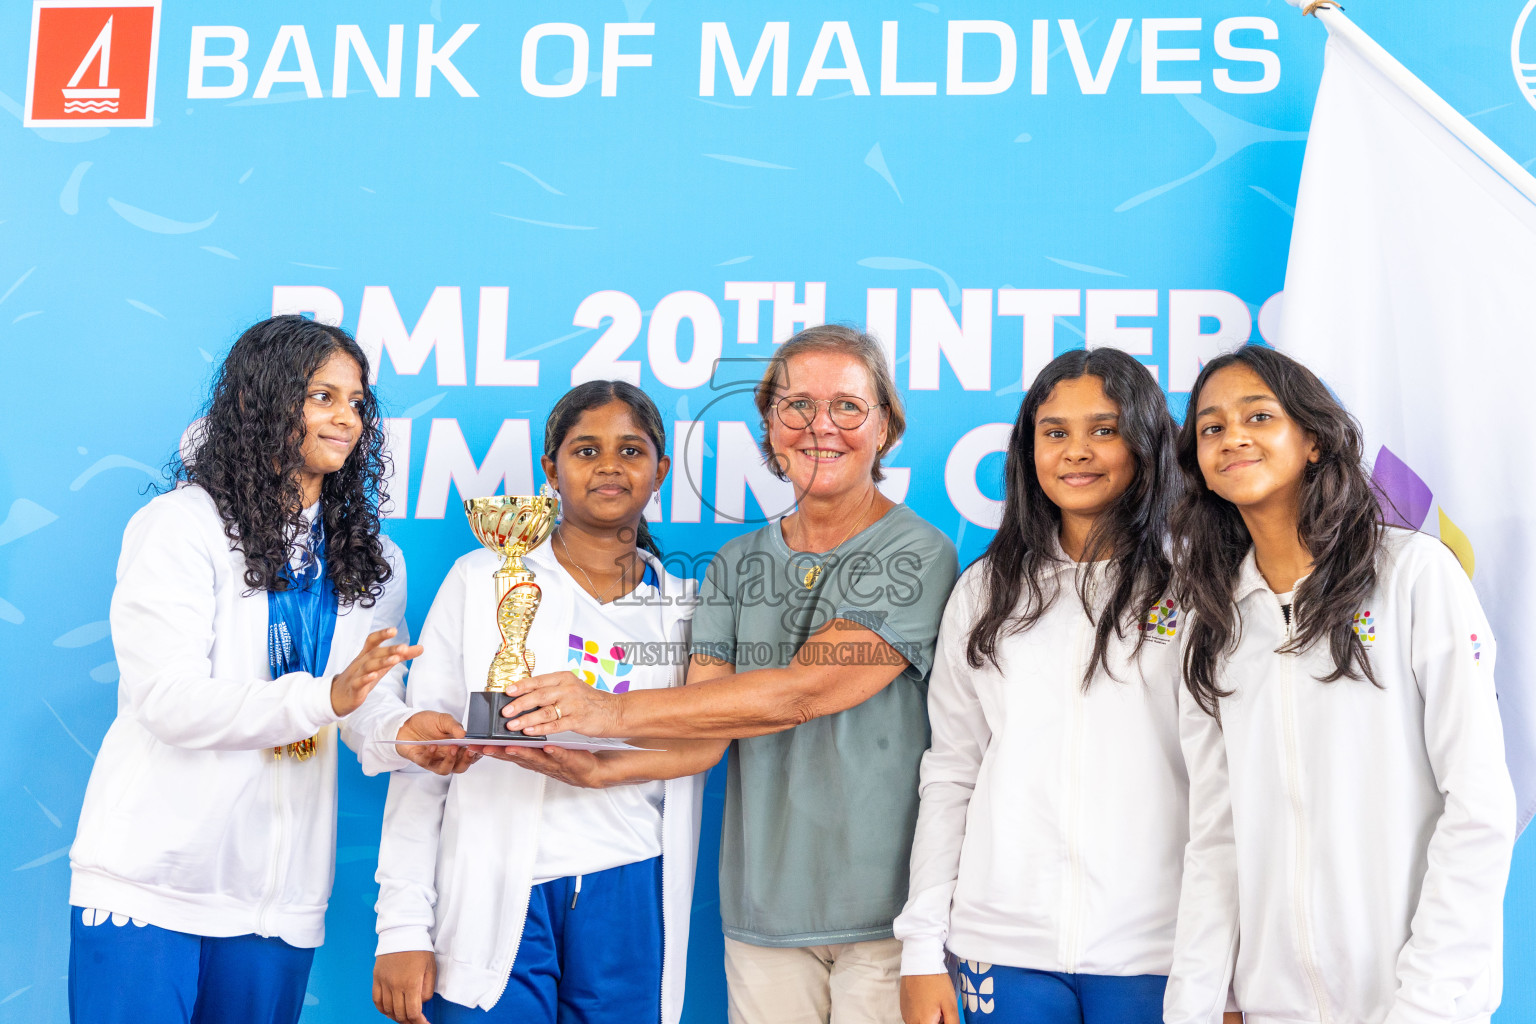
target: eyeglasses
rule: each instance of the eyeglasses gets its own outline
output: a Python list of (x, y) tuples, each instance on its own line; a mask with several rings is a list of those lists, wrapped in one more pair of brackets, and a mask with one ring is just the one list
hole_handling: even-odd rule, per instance
[(840, 396), (836, 398), (820, 400), (797, 396), (780, 399), (774, 407), (781, 422), (790, 429), (805, 429), (812, 425), (821, 406), (827, 406), (829, 416), (834, 425), (842, 429), (856, 429), (866, 421), (871, 410), (870, 404), (856, 396)]

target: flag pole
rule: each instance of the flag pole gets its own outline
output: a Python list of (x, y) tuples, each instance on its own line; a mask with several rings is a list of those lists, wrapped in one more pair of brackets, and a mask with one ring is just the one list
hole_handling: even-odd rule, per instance
[(1418, 78), (1345, 15), (1334, 0), (1312, 0), (1302, 12), (1316, 17), (1324, 24), (1331, 35), (1336, 34), (1350, 43), (1379, 72), (1531, 202), (1536, 204), (1536, 178)]

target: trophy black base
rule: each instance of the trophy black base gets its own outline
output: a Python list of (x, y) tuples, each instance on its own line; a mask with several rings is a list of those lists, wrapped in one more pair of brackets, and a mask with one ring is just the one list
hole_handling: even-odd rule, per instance
[(520, 730), (512, 730), (505, 727), (508, 720), (502, 716), (502, 709), (515, 699), (515, 695), (493, 691), (479, 691), (471, 694), (466, 724), (466, 738), (479, 739), (530, 738)]

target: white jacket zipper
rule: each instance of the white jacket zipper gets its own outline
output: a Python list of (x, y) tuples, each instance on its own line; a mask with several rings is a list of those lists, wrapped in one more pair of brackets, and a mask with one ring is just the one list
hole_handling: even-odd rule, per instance
[[(662, 918), (661, 951), (662, 957), (661, 988), (659, 1003), (660, 1020), (663, 1024), (667, 1021), (668, 972), (667, 941), (666, 937), (667, 919), (667, 903), (666, 892), (667, 862), (668, 810), (670, 803), (669, 791), (680, 788), (679, 780), (667, 780), (663, 784), (661, 843), (662, 854), (661, 879), (659, 888)], [(675, 620), (666, 632), (671, 642), (680, 643), (684, 634), (684, 620)], [(682, 668), (674, 674), (673, 686), (686, 685), (686, 668)], [(683, 914), (690, 911), (685, 908)]]
[[(661, 843), (662, 871), (659, 889), (662, 921), (661, 940), (662, 969), (660, 982), (661, 988), (658, 1002), (660, 1023), (665, 1024), (667, 1017), (667, 946), (666, 939), (667, 915), (666, 882), (669, 791), (678, 787), (674, 780), (663, 781), (663, 799), (661, 809)], [(682, 620), (672, 622), (670, 630), (662, 630), (673, 643), (680, 642), (683, 634)], [(686, 669), (674, 673), (672, 686), (686, 685)]]
[(520, 947), (522, 932), (526, 930), (528, 913), (531, 909), (532, 896), (534, 887), (530, 885), (528, 892), (528, 896), (524, 911), (524, 920), (523, 929), (513, 941), (512, 954), (507, 962), (502, 982), (497, 991), (491, 1003), (492, 1007), (497, 1004), (504, 993), (510, 981), (510, 977), (515, 963), (517, 953)]
[[(1332, 1019), (1321, 978), (1317, 968), (1310, 930), (1310, 911), (1307, 887), (1310, 877), (1310, 842), (1305, 820), (1299, 775), (1299, 745), (1297, 737), (1294, 686), (1295, 653), (1282, 653), (1282, 716), (1287, 763), (1286, 772), (1295, 830), (1296, 877), (1293, 894), (1293, 910), (1295, 915), (1299, 951), (1303, 970), (1311, 987), (1322, 1024), (1331, 1024)], [(1285, 619), (1285, 635), (1287, 644), (1294, 638), (1295, 608), (1293, 604), (1291, 612)]]
[(284, 783), (291, 758), (278, 753), (274, 767), (273, 786), (273, 800), (276, 812), (268, 877), (267, 891), (258, 909), (256, 929), (257, 934), (266, 937), (273, 935), (269, 920), (270, 908), (277, 898), (285, 873), (282, 868), (286, 860), (287, 833), (290, 825), (289, 807)]
[[(530, 883), (524, 909), (522, 927), (513, 939), (511, 956), (507, 960), (502, 982), (490, 1005), (496, 1005), (504, 993), (509, 982), (520, 946), (522, 935), (526, 931), (528, 914), (531, 907), (534, 886)], [(542, 814), (545, 784), (540, 784), (539, 797), (532, 830), (535, 842), (542, 823)]]
[(664, 791), (662, 807), (662, 832), (661, 876), (659, 890), (661, 909), (661, 944), (662, 966), (660, 983), (661, 989), (658, 1001), (660, 1024), (665, 1024), (666, 1016), (667, 981), (666, 928), (667, 915), (666, 888), (666, 862), (667, 808), (668, 801), (665, 792), (665, 787), (671, 786), (669, 782), (664, 782)]
[[(1066, 973), (1076, 973), (1082, 914), (1081, 816), (1082, 764), (1086, 715), (1085, 700), (1080, 672), (1070, 680), (1073, 690), (1073, 708), (1068, 767), (1067, 841), (1069, 874), (1068, 886), (1069, 910), (1067, 919), (1064, 923), (1060, 956)], [(1076, 648), (1077, 656), (1075, 668), (1083, 669), (1089, 657), (1084, 653), (1086, 629), (1080, 622)]]

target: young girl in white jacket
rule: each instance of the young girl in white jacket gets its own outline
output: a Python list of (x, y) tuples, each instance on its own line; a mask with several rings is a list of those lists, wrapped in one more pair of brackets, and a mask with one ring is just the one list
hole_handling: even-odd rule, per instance
[(1049, 364), (1029, 387), (1008, 445), (1004, 518), (985, 555), (963, 575), (945, 610), (928, 698), (933, 743), (922, 761), (920, 810), (912, 854), (908, 903), (894, 927), (903, 944), (902, 1012), (906, 1024), (954, 1022), (956, 998), (947, 963), (957, 965), (966, 1020), (1039, 1024), (1151, 1024), (1160, 1020), (1163, 989), (1171, 958), (1186, 825), (1186, 778), (1177, 733), (1178, 656), (1184, 610), (1168, 599), (1167, 517), (1177, 481), (1171, 420), (1161, 391), (1143, 365), (1118, 350), (1068, 352)]
[[(377, 524), (383, 436), (363, 352), (341, 329), (287, 315), (256, 324), (239, 337), (221, 367), (206, 415), (174, 467), (179, 483), (135, 514), (127, 526), (109, 615), (119, 669), (118, 712), (95, 761), (71, 852), (69, 1006), (77, 1024), (184, 1024), (191, 1020), (284, 1024), (298, 1021), (315, 946), (321, 945), (334, 864), (337, 728), (371, 773), (407, 763), (375, 738), (427, 739), (464, 734), (448, 715), (415, 713), (400, 703), (402, 663), (420, 649), (388, 642), (403, 625), (405, 564)], [(439, 771), (464, 762), (450, 748), (406, 747), (413, 758)]]
[(1190, 773), (1191, 825), (1173, 968), (1164, 1007), (1169, 1024), (1214, 1021), (1232, 992), (1250, 1024), (1417, 1024), (1488, 1021), (1500, 998), (1503, 897), (1517, 819), (1495, 694), (1493, 638), (1463, 566), (1436, 538), (1386, 525), (1363, 467), (1360, 429), (1312, 373), (1279, 352), (1251, 345), (1208, 362), (1194, 385), (1178, 454), (1190, 489), (1173, 519), (1179, 595), (1189, 608), (1180, 734)]
[[(400, 773), (391, 779), (379, 859), (378, 944), (373, 997), (380, 1011), (403, 1024), (471, 1022), (673, 1024), (680, 1018), (704, 770), (719, 758), (718, 744), (638, 740), (653, 753), (485, 748), (493, 757), (450, 779)], [(666, 573), (650, 541), (642, 512), (668, 473), (664, 427), (652, 401), (625, 382), (595, 381), (576, 387), (557, 403), (546, 426), (543, 472), (560, 494), (562, 520), (549, 539), (524, 557), (543, 593), (527, 642), (541, 673), (567, 668), (588, 685), (612, 692), (682, 685), (696, 585)], [(479, 547), (456, 561), (431, 607), (422, 636), (428, 652), (413, 665), (409, 688), (412, 702), (462, 717), (472, 692), (482, 689), (500, 637), (495, 621), (497, 555)]]

